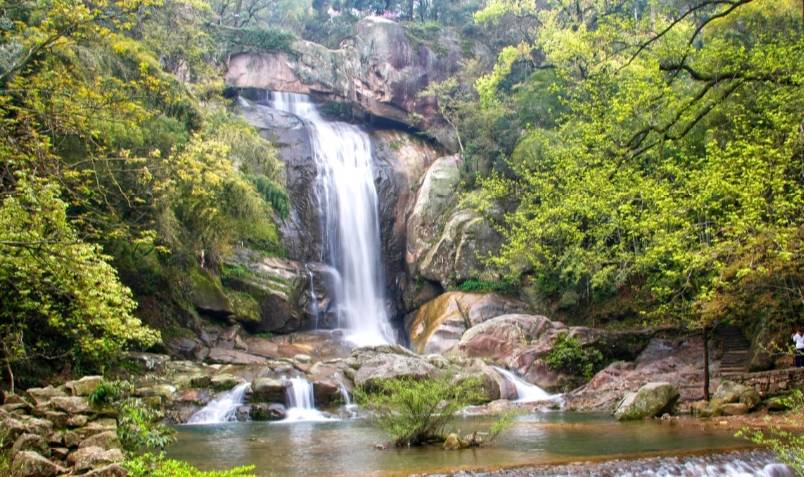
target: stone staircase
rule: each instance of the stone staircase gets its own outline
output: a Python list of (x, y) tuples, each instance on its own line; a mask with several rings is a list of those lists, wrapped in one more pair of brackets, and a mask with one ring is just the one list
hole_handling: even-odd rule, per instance
[(731, 325), (721, 325), (715, 331), (716, 335), (722, 346), (722, 355), (720, 367), (720, 375), (726, 377), (745, 373), (747, 372), (750, 358), (749, 353), (750, 344), (739, 328)]

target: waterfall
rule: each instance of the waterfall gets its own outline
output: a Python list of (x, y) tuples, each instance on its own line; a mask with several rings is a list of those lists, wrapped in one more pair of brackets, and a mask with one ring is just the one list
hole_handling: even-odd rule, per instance
[(517, 394), (516, 402), (530, 402), (554, 400), (558, 398), (558, 395), (552, 395), (535, 385), (528, 383), (511, 372), (505, 369), (495, 366), (492, 367), (498, 372), (508, 381), (512, 383), (515, 387)]
[(339, 391), (343, 400), (344, 404), (344, 410), (348, 413), (350, 417), (355, 417), (357, 413), (357, 406), (351, 402), (351, 398), (347, 389), (343, 383), (339, 383)]
[(395, 343), (385, 307), (384, 280), (382, 266), (377, 193), (374, 184), (370, 137), (358, 127), (347, 123), (324, 120), (308, 96), (278, 92), (272, 94), (272, 104), (275, 109), (291, 113), (303, 120), (309, 133), (317, 172), (315, 191), (318, 205), (324, 248), (324, 259), (338, 271), (342, 278), (335, 292), (338, 308), (339, 326), (346, 326), (348, 340), (359, 346)]
[(300, 377), (288, 379), (289, 385), (286, 389), (288, 405), (286, 421), (314, 421), (329, 420), (326, 416), (315, 408), (314, 403), (314, 394), (312, 384), (304, 378)]
[(216, 398), (210, 402), (203, 408), (191, 416), (187, 423), (190, 424), (213, 424), (236, 421), (236, 411), (239, 406), (243, 404), (245, 394), (251, 383), (243, 383), (228, 391), (221, 394)]

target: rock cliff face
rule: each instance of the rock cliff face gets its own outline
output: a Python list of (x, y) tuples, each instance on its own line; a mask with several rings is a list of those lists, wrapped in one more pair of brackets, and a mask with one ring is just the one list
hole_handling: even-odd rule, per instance
[(438, 47), (432, 47), (412, 38), (398, 23), (379, 17), (368, 17), (357, 23), (355, 36), (345, 42), (339, 50), (331, 50), (317, 44), (301, 40), (293, 42), (291, 52), (245, 53), (233, 55), (230, 59), (225, 80), (227, 85), (240, 88), (253, 88), (309, 94), (314, 93), (328, 95), (334, 100), (348, 101), (359, 106), (372, 115), (433, 132), (440, 143), (450, 146), (454, 141), (438, 112), (434, 98), (422, 98), (417, 95), (432, 82), (444, 80), (457, 70), (461, 57), (461, 47), (457, 39), (446, 33), (438, 39)]
[[(445, 288), (471, 278), (495, 279), (494, 273), (482, 262), (484, 257), (497, 251), (502, 243), (502, 238), (485, 218), (472, 208), (460, 206), (458, 194), (460, 187), (462, 159), (456, 155), (443, 157), (435, 161), (425, 174), (407, 222), (407, 247), (405, 257), (407, 269), (411, 276), (424, 278), (437, 283)], [(409, 303), (411, 309), (419, 303)]]

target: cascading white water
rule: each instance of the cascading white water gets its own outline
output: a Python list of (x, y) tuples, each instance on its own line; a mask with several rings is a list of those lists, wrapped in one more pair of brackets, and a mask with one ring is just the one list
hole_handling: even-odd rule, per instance
[(300, 377), (288, 379), (289, 385), (286, 389), (288, 405), (286, 421), (317, 421), (328, 420), (330, 419), (314, 407), (314, 394), (312, 384), (304, 378)]
[(243, 404), (245, 394), (251, 383), (244, 383), (237, 386), (231, 390), (223, 393), (209, 403), (190, 417), (187, 424), (215, 424), (227, 422), (231, 422), (236, 420), (236, 411), (239, 406)]
[(367, 134), (358, 127), (348, 123), (324, 120), (308, 96), (276, 92), (272, 96), (272, 105), (275, 109), (291, 113), (303, 120), (309, 132), (317, 173), (316, 193), (318, 202), (326, 259), (342, 276), (336, 291), (339, 322), (348, 329), (347, 339), (359, 346), (393, 343), (395, 339), (385, 309), (384, 279), (382, 269), (377, 192), (373, 180), (371, 142)]
[(339, 391), (343, 400), (344, 404), (344, 408), (351, 418), (357, 415), (357, 406), (351, 402), (351, 398), (347, 389), (342, 383), (339, 383)]
[(551, 395), (539, 387), (525, 381), (506, 369), (495, 366), (493, 368), (503, 376), (508, 381), (512, 383), (515, 387), (517, 394), (516, 402), (532, 402), (556, 400), (560, 395)]

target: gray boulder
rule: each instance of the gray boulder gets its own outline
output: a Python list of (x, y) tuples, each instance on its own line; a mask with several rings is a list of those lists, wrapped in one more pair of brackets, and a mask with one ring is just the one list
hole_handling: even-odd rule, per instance
[(671, 384), (664, 382), (652, 382), (644, 385), (637, 391), (626, 394), (613, 414), (617, 420), (635, 420), (653, 417), (671, 411), (673, 406), (676, 402), (680, 395), (677, 389)]
[(67, 470), (49, 460), (37, 453), (32, 451), (22, 451), (15, 454), (11, 463), (10, 474), (11, 477), (51, 477), (65, 473)]
[(11, 455), (14, 455), (22, 451), (34, 451), (44, 455), (49, 455), (49, 447), (47, 441), (43, 436), (35, 434), (26, 433), (21, 435), (15, 440), (11, 450)]
[(103, 376), (85, 376), (78, 380), (66, 382), (65, 387), (70, 391), (73, 396), (88, 396), (95, 391), (95, 390), (103, 381)]
[(108, 465), (123, 462), (124, 456), (120, 449), (111, 449), (107, 450), (96, 446), (81, 448), (71, 453), (68, 457), (68, 461), (76, 472), (81, 472)]
[(358, 386), (366, 388), (373, 388), (379, 381), (398, 378), (423, 379), (433, 377), (435, 373), (435, 368), (425, 360), (421, 358), (412, 356), (404, 356), (392, 354), (380, 354), (362, 364), (355, 374), (354, 383)]
[(78, 396), (73, 396), (71, 397), (55, 397), (50, 400), (50, 404), (54, 409), (70, 414), (85, 414), (91, 412), (91, 410), (86, 398)]
[(104, 431), (86, 438), (79, 443), (79, 448), (94, 447), (98, 447), (105, 449), (119, 448), (121, 444), (115, 431)]
[(286, 416), (286, 409), (284, 405), (277, 403), (255, 403), (251, 405), (249, 414), (251, 419), (255, 421), (275, 421), (284, 419)]
[(712, 398), (712, 402), (715, 407), (726, 404), (741, 403), (745, 405), (750, 410), (756, 407), (761, 401), (761, 397), (757, 391), (750, 387), (727, 380), (722, 380)]

